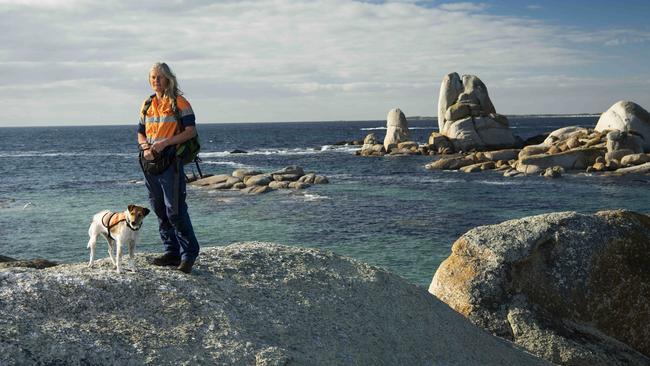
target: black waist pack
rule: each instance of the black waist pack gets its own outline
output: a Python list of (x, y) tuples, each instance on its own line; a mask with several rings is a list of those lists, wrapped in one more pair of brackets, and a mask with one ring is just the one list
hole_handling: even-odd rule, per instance
[(144, 173), (150, 175), (158, 175), (164, 172), (172, 163), (175, 159), (175, 155), (162, 154), (158, 154), (153, 160), (149, 160), (145, 159), (143, 151), (141, 151), (139, 155), (139, 159), (140, 165)]

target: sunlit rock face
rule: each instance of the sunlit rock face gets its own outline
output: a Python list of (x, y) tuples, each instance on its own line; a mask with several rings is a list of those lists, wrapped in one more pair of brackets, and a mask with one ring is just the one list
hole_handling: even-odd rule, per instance
[(547, 214), (507, 221), (497, 225), (483, 226), (470, 230), (454, 243), (451, 256), (442, 263), (433, 278), (429, 291), (465, 316), (473, 323), (501, 337), (511, 340), (531, 352), (556, 364), (579, 365), (648, 365), (650, 352), (650, 270), (650, 216), (628, 211), (603, 211), (592, 215), (569, 212)]

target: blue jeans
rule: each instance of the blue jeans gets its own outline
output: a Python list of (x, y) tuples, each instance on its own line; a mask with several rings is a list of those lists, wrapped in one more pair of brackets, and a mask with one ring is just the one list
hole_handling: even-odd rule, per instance
[[(199, 253), (199, 246), (190, 219), (186, 202), (186, 183), (182, 165), (174, 161), (161, 175), (151, 175), (144, 173), (146, 186), (149, 192), (150, 203), (159, 221), (159, 231), (166, 253), (180, 256), (182, 260), (193, 264)], [(174, 188), (178, 188), (176, 203), (175, 201)], [(177, 186), (173, 187), (176, 180)]]

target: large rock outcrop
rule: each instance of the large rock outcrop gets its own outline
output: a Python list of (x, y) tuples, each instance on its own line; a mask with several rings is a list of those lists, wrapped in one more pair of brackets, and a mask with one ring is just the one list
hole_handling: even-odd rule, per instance
[(499, 336), (513, 341), (531, 352), (557, 364), (576, 365), (650, 365), (650, 289), (650, 216), (626, 211), (604, 211), (591, 215), (569, 212), (540, 215), (472, 229), (454, 243), (451, 256), (443, 262), (433, 278), (429, 291), (464, 315), (475, 324)]
[[(589, 173), (603, 173), (609, 175), (648, 174), (648, 167), (640, 165), (647, 162), (644, 151), (649, 151), (644, 147), (648, 138), (643, 136), (650, 120), (648, 113), (636, 104), (629, 102), (619, 102), (602, 115), (596, 129), (587, 128), (580, 126), (567, 126), (529, 140), (536, 143), (523, 146), (516, 158), (495, 162), (494, 168), (504, 171), (503, 175), (509, 177), (536, 174), (557, 177), (561, 172), (582, 171)], [(470, 126), (472, 121), (466, 120), (455, 122), (456, 127), (449, 127), (449, 115), (438, 120), (448, 135), (467, 136), (474, 135), (470, 127), (466, 132), (455, 133), (466, 126)], [(449, 154), (453, 149), (445, 145), (447, 137), (433, 132), (430, 138), (428, 149), (434, 152)], [(443, 83), (446, 92), (441, 94), (441, 109), (447, 108), (443, 98), (452, 98), (458, 85), (462, 85), (457, 77), (450, 73)], [(455, 163), (450, 165), (443, 161), (425, 166), (430, 169), (460, 169)], [(474, 167), (461, 170), (468, 172), (480, 171)], [(482, 164), (481, 170), (490, 169), (490, 165)], [(453, 147), (458, 148), (458, 139)], [(484, 158), (494, 161), (485, 154)], [(472, 90), (482, 90), (479, 86)], [(459, 159), (455, 157), (446, 160)]]
[(438, 103), (438, 121), (439, 131), (450, 139), (456, 151), (484, 150), (513, 147), (521, 142), (514, 136), (509, 128), (508, 120), (505, 116), (497, 114), (495, 108), (490, 99), (485, 84), (477, 77), (473, 75), (463, 75), (462, 80), (456, 72), (448, 74), (444, 77), (441, 85)]
[(607, 152), (610, 153), (621, 150), (629, 150), (633, 153), (643, 153), (644, 149), (643, 147), (644, 143), (643, 139), (637, 135), (629, 132), (616, 130), (613, 130), (606, 134), (606, 144)]
[(600, 117), (595, 128), (596, 131), (616, 130), (620, 131), (624, 131), (638, 136), (645, 151), (650, 153), (650, 113), (636, 103), (629, 101), (619, 101), (613, 105), (606, 111)]
[(526, 174), (537, 174), (546, 169), (557, 166), (561, 167), (566, 170), (584, 170), (595, 163), (597, 158), (605, 155), (606, 149), (601, 147), (590, 147), (586, 148), (578, 148), (550, 154), (541, 154), (521, 157), (515, 165), (515, 168), (519, 171)]
[(100, 365), (131, 364), (176, 365), (180, 364), (241, 365), (420, 365), (434, 364), (455, 365), (543, 365), (547, 363), (476, 327), (425, 290), (381, 269), (327, 252), (310, 249), (258, 243), (247, 243), (203, 250), (192, 275), (146, 264), (151, 254), (137, 255), (137, 272), (116, 273), (105, 259), (96, 268), (88, 269), (85, 264), (63, 265), (42, 270), (15, 268), (0, 270), (0, 365), (43, 364), (83, 364)]
[(379, 141), (376, 137), (374, 133), (369, 133), (364, 139), (363, 146), (358, 152), (359, 155), (364, 156), (381, 156), (385, 155), (386, 150), (385, 149), (383, 143), (379, 143)]
[(384, 140), (384, 149), (389, 152), (391, 149), (396, 148), (399, 143), (408, 141), (410, 136), (407, 119), (402, 111), (398, 108), (394, 108), (389, 111), (387, 117), (387, 131)]
[(308, 187), (312, 184), (322, 184), (329, 183), (327, 177), (313, 173), (306, 173), (302, 167), (298, 166), (288, 166), (277, 171), (269, 173), (244, 169), (237, 169), (233, 171), (232, 175), (222, 174), (214, 175), (204, 178), (194, 180), (190, 184), (203, 188), (209, 189), (228, 190), (238, 190), (241, 192), (254, 195), (268, 192), (279, 189), (303, 189)]

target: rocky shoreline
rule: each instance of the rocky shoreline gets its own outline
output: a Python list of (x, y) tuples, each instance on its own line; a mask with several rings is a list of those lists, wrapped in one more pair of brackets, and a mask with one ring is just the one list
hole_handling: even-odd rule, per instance
[(280, 170), (269, 173), (244, 169), (237, 169), (233, 171), (231, 175), (224, 174), (208, 176), (191, 182), (190, 184), (205, 189), (228, 190), (237, 190), (243, 193), (256, 195), (280, 189), (304, 189), (313, 184), (326, 184), (330, 182), (327, 177), (312, 172), (306, 173), (302, 167), (298, 166), (289, 166)]
[(505, 364), (618, 365), (650, 365), (650, 302), (650, 261), (650, 216), (628, 211), (605, 211), (590, 215), (567, 212), (540, 215), (471, 229), (454, 243), (451, 256), (442, 263), (434, 275), (428, 292), (385, 270), (325, 251), (263, 243), (243, 243), (204, 249), (191, 276), (148, 264), (155, 254), (145, 253), (136, 255), (136, 272), (116, 274), (108, 259), (101, 259), (92, 270), (85, 263), (60, 265), (0, 257), (0, 364), (250, 364), (263, 365), (398, 364), (501, 365)]
[(510, 342), (492, 336), (476, 327), (422, 288), (384, 270), (325, 251), (260, 243), (245, 243), (224, 247), (209, 248), (203, 251), (191, 277), (170, 269), (151, 266), (147, 262), (154, 254), (138, 254), (136, 260), (137, 272), (117, 275), (106, 260), (100, 260), (97, 268), (90, 269), (84, 264), (67, 264), (45, 269), (17, 268), (0, 269), (0, 365), (41, 364), (81, 364), (104, 365), (127, 364), (176, 365), (196, 364), (247, 365), (393, 365), (397, 364), (496, 365), (511, 364), (544, 365), (548, 363), (523, 351)]
[(438, 132), (433, 132), (426, 143), (419, 143), (411, 140), (406, 117), (399, 108), (392, 109), (387, 116), (387, 131), (382, 144), (375, 134), (368, 134), (356, 154), (362, 156), (407, 155), (433, 155), (436, 159), (424, 167), (428, 169), (457, 170), (469, 173), (491, 170), (497, 170), (507, 177), (538, 175), (555, 178), (567, 172), (601, 173), (605, 175), (650, 174), (650, 113), (634, 102), (620, 100), (602, 114), (593, 129), (576, 126), (565, 127), (524, 141), (510, 130), (507, 117), (497, 113), (485, 85), (477, 76), (452, 73), (443, 78), (438, 103)]

